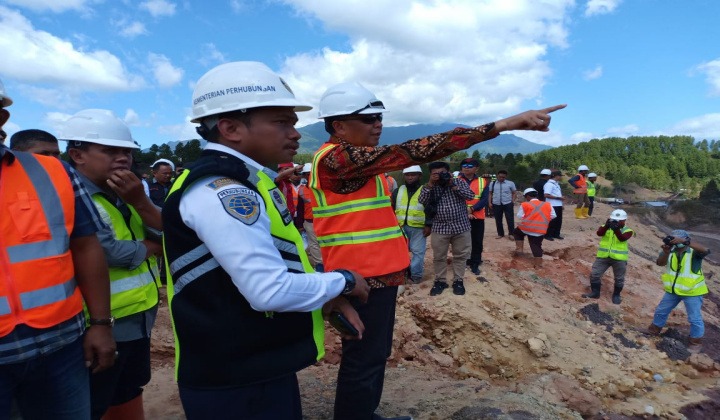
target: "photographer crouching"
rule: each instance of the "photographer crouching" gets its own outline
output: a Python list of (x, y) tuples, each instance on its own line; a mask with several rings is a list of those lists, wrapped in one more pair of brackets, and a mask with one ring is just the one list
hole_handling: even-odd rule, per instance
[(682, 301), (685, 306), (690, 328), (687, 349), (692, 353), (698, 353), (701, 349), (704, 332), (704, 323), (702, 315), (703, 296), (709, 292), (707, 287), (702, 269), (702, 260), (711, 252), (707, 248), (692, 241), (688, 233), (683, 230), (673, 230), (671, 234), (663, 239), (662, 250), (655, 264), (661, 266), (665, 265), (666, 269), (662, 276), (665, 293), (655, 311), (653, 321), (646, 331), (652, 335), (659, 335), (666, 322), (671, 311)]
[(430, 172), (429, 182), (422, 188), (418, 201), (425, 206), (427, 217), (432, 220), (432, 228), (431, 245), (433, 252), (433, 265), (435, 276), (435, 282), (430, 292), (431, 296), (440, 295), (448, 285), (446, 280), (448, 248), (452, 245), (453, 293), (457, 295), (465, 295), (463, 280), (466, 263), (471, 251), (471, 227), (467, 211), (466, 200), (474, 198), (474, 194), (466, 182), (454, 179), (449, 171), (450, 167), (447, 162), (433, 162), (428, 165)]

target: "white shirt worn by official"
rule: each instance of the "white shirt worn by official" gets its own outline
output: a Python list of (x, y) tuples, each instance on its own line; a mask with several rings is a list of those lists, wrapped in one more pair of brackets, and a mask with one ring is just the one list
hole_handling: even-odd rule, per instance
[[(254, 194), (259, 207), (259, 217), (249, 225), (229, 214), (219, 196), (224, 190), (242, 188), (240, 183), (225, 185), (217, 189), (211, 188), (208, 184), (224, 176), (210, 176), (196, 182), (187, 188), (180, 202), (179, 209), (182, 219), (187, 226), (194, 230), (220, 265), (231, 277), (234, 284), (256, 311), (305, 312), (321, 308), (324, 303), (339, 295), (346, 285), (343, 275), (334, 272), (324, 273), (290, 273), (270, 235), (270, 221), (262, 197), (254, 191), (247, 190), (249, 194)], [(228, 147), (215, 143), (208, 143), (204, 149), (224, 152), (238, 157), (248, 165), (264, 172), (272, 180), (278, 175), (244, 155)]]
[[(525, 215), (522, 205), (521, 206), (516, 216), (522, 220), (522, 219)], [(526, 235), (533, 236), (543, 236), (545, 235), (541, 234), (533, 232), (527, 232), (523, 231)], [(551, 212), (550, 216), (551, 220), (557, 217), (555, 210), (551, 208)], [(538, 199), (533, 199), (528, 202), (535, 204), (536, 204), (541, 201)]]
[(555, 179), (548, 180), (543, 189), (546, 201), (554, 207), (558, 207), (563, 206), (563, 202), (561, 199), (553, 198), (549, 198), (548, 195), (549, 194), (556, 197), (562, 197), (562, 191), (560, 186)]

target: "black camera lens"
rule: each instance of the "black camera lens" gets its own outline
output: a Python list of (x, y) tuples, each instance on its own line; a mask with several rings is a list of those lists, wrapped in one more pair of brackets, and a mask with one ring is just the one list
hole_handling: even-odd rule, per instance
[(666, 245), (671, 245), (671, 241), (675, 238), (673, 236), (669, 236), (669, 235), (663, 238), (663, 243)]

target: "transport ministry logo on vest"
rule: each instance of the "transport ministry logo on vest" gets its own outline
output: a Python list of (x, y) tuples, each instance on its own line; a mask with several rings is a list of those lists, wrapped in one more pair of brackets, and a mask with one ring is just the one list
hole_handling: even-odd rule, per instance
[(238, 220), (248, 225), (252, 225), (258, 220), (260, 211), (259, 202), (256, 195), (252, 190), (245, 188), (231, 188), (219, 192), (218, 195), (227, 213)]

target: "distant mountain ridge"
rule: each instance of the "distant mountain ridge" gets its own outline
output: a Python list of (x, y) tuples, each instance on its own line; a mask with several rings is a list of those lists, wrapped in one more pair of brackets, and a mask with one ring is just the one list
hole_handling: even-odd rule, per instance
[[(549, 149), (553, 147), (532, 142), (512, 134), (502, 134), (496, 138), (476, 145), (468, 149), (469, 155), (477, 149), (482, 155), (489, 154), (495, 154), (520, 153), (524, 155)], [(440, 124), (419, 124), (395, 127), (384, 127), (380, 142), (381, 145), (398, 144), (408, 140), (424, 137), (432, 134), (450, 131), (457, 127), (469, 127), (465, 125), (450, 123)], [(313, 153), (327, 140), (328, 135), (324, 128), (324, 123), (319, 122), (297, 129), (303, 136), (300, 142), (300, 153)]]

